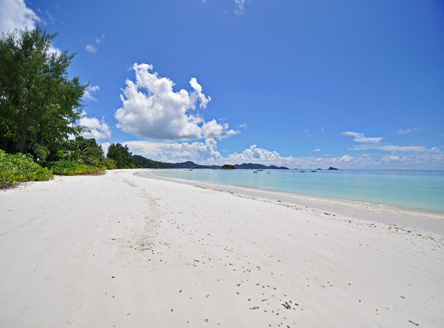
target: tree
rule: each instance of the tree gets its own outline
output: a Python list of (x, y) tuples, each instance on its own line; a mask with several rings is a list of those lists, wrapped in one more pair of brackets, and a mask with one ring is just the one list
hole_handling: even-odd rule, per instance
[(60, 159), (70, 160), (89, 165), (100, 166), (104, 159), (104, 154), (101, 146), (97, 144), (95, 138), (87, 139), (81, 136), (77, 136), (75, 140), (68, 140), (63, 144), (64, 150), (59, 150), (57, 154)]
[(112, 143), (109, 147), (107, 153), (107, 158), (109, 158), (113, 159), (116, 163), (117, 168), (121, 169), (124, 168), (136, 168), (136, 166), (134, 162), (132, 154), (129, 150), (127, 146), (123, 146), (119, 143)]
[(18, 152), (25, 153), (31, 153), (43, 160), (51, 153), (55, 154), (63, 142), (67, 140), (69, 135), (78, 135), (87, 128), (75, 125), (81, 117), (82, 102), (81, 98), (87, 86), (79, 83), (79, 77), (75, 77), (71, 80), (68, 79), (67, 68), (75, 54), (68, 55), (68, 50), (58, 55), (49, 51), (52, 41), (57, 34), (50, 34), (43, 31), (39, 27), (31, 31), (27, 30), (10, 32), (6, 36), (3, 32), (0, 42), (0, 147), (10, 153)]

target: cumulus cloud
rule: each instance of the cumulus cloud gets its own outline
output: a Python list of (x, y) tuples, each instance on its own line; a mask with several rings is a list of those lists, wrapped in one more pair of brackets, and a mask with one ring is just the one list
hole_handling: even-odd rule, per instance
[(364, 134), (353, 132), (343, 132), (342, 135), (355, 137), (354, 138), (353, 140), (356, 142), (365, 143), (378, 143), (384, 138), (380, 137), (374, 137), (368, 138), (370, 137), (365, 137)]
[(134, 64), (133, 68), (136, 74), (136, 83), (128, 79), (121, 99), (123, 106), (116, 111), (115, 116), (118, 122), (117, 127), (140, 138), (171, 140), (195, 140), (211, 138), (221, 139), (239, 133), (238, 131), (230, 130), (227, 123), (218, 123), (215, 119), (206, 123), (202, 116), (195, 112), (197, 103), (200, 102), (200, 108), (205, 108), (211, 99), (205, 96), (200, 85), (194, 77), (189, 81), (194, 91), (190, 92), (183, 89), (177, 92), (173, 91), (174, 82), (167, 78), (158, 76), (157, 72), (151, 73), (153, 66), (146, 64)]
[(106, 139), (110, 139), (112, 134), (111, 130), (108, 124), (104, 121), (104, 117), (100, 120), (94, 117), (88, 118), (86, 113), (83, 111), (83, 117), (79, 120), (79, 124), (85, 126), (89, 128), (90, 132), (86, 132), (82, 134), (83, 137), (88, 138), (94, 138), (97, 140)]
[(191, 78), (190, 82), (189, 82), (190, 84), (197, 94), (200, 101), (200, 108), (206, 108), (210, 100), (211, 102), (211, 97), (206, 98), (202, 91), (202, 89), (201, 85), (197, 82), (196, 78)]
[(318, 148), (314, 149), (313, 151), (317, 152), (322, 151)]
[(85, 100), (98, 101), (92, 94), (96, 92), (100, 89), (98, 86), (91, 86), (91, 85), (87, 87), (83, 96), (83, 97)]
[(419, 128), (415, 127), (414, 129), (410, 128), (405, 130), (401, 129), (398, 130), (398, 134), (402, 134), (411, 133), (418, 132), (422, 130), (422, 128)]
[[(2, 8), (0, 11), (0, 33), (2, 32), (6, 33), (11, 32), (16, 29), (19, 30), (23, 30), (27, 28), (28, 30), (32, 30), (35, 28), (35, 24), (39, 23), (41, 24), (45, 22), (31, 9), (27, 8), (26, 4), (24, 0), (1, 0)], [(48, 52), (50, 54), (54, 54), (58, 57), (62, 52), (61, 50), (53, 45), (50, 45)], [(48, 17), (49, 17), (53, 20), (55, 19), (47, 12)]]
[(35, 24), (40, 22), (41, 20), (33, 10), (27, 7), (24, 0), (2, 0), (2, 8), (0, 11), (0, 32), (4, 32), (6, 33), (15, 29), (22, 30), (26, 28), (30, 29), (34, 29)]
[(97, 52), (98, 48), (91, 44), (88, 44), (85, 48), (86, 51), (91, 54), (95, 54)]
[(245, 0), (235, 0), (235, 6), (234, 13), (239, 16), (243, 14), (244, 14), (244, 10), (245, 10), (244, 6), (245, 4)]

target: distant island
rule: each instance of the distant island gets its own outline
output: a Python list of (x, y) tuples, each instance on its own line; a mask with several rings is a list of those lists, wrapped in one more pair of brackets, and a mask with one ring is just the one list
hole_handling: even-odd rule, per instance
[(165, 169), (172, 168), (195, 169), (228, 169), (224, 166), (230, 165), (230, 169), (255, 169), (253, 170), (262, 169), (281, 169), (288, 170), (288, 168), (282, 166), (280, 167), (272, 165), (268, 166), (261, 164), (251, 163), (235, 164), (237, 165), (226, 164), (222, 166), (214, 165), (200, 165), (193, 162), (189, 161), (178, 163), (168, 163), (151, 160), (144, 157), (140, 155), (134, 155), (133, 158), (135, 163), (138, 168), (146, 168)]
[(333, 167), (329, 167), (328, 170), (340, 170), (337, 168)]
[(236, 169), (235, 165), (226, 164), (222, 166), (221, 169), (224, 170)]

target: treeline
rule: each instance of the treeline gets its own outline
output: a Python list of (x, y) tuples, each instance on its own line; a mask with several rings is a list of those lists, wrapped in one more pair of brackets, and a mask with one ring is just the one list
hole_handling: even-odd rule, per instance
[(101, 174), (107, 169), (117, 168), (117, 162), (111, 158), (106, 158), (101, 147), (97, 144), (95, 139), (85, 139), (79, 135), (90, 130), (86, 127), (77, 124), (82, 116), (83, 103), (82, 97), (88, 85), (81, 85), (79, 77), (68, 78), (67, 69), (74, 56), (65, 51), (60, 54), (50, 53), (49, 49), (56, 34), (50, 34), (38, 28), (32, 30), (14, 31), (2, 35), (0, 42), (0, 188), (13, 186), (18, 182), (24, 181), (47, 180), (52, 178), (54, 174), (72, 175), (79, 174)]

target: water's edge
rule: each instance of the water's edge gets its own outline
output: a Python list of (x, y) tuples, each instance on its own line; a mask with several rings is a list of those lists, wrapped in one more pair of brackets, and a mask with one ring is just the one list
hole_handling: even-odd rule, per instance
[(377, 204), (365, 203), (362, 202), (293, 193), (272, 191), (248, 187), (243, 187), (232, 185), (225, 185), (198, 181), (167, 177), (155, 174), (155, 170), (140, 171), (134, 174), (140, 177), (185, 184), (207, 189), (224, 192), (228, 192), (253, 198), (259, 198), (278, 203), (287, 203), (299, 206), (307, 207), (336, 214), (343, 215), (353, 218), (388, 224), (398, 225), (410, 227), (424, 231), (444, 235), (444, 214), (425, 211), (420, 211), (388, 206), (381, 207)]

